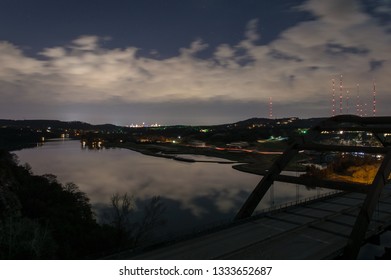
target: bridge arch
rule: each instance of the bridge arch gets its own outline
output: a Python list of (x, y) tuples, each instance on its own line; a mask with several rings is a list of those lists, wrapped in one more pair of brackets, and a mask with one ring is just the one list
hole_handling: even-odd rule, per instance
[[(348, 192), (356, 192), (365, 193), (366, 197), (363, 203), (345, 247), (342, 258), (347, 259), (352, 259), (356, 258), (363, 241), (380, 195), (388, 181), (391, 171), (391, 144), (388, 136), (391, 136), (391, 117), (361, 117), (353, 115), (340, 115), (324, 120), (308, 130), (308, 133), (299, 136), (292, 140), (289, 146), (284, 152), (273, 164), (261, 180), (256, 186), (237, 214), (234, 220), (240, 220), (250, 217), (262, 199), (275, 181), (285, 182), (310, 186), (317, 186), (325, 188), (336, 189)], [(303, 150), (308, 150), (322, 152), (360, 153), (376, 155), (381, 155), (382, 161), (372, 182), (368, 184), (340, 181), (335, 181), (326, 179), (288, 176), (280, 174), (298, 153)], [(365, 133), (377, 140), (370, 143), (342, 143), (336, 139), (334, 141), (322, 141), (323, 134), (332, 133), (337, 133), (341, 134), (346, 133)]]

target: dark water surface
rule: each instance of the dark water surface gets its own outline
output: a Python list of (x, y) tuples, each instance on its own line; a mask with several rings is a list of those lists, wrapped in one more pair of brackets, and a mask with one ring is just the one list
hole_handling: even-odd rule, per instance
[[(94, 150), (82, 149), (79, 141), (65, 140), (47, 142), (43, 146), (14, 152), (19, 158), (21, 164), (26, 163), (32, 166), (32, 171), (38, 175), (49, 173), (56, 175), (60, 183), (72, 182), (78, 185), (88, 196), (99, 221), (102, 211), (109, 206), (111, 196), (115, 193), (128, 193), (134, 196), (139, 206), (154, 196), (160, 196), (166, 208), (163, 216), (167, 221), (163, 233), (183, 233), (217, 224), (232, 219), (261, 178), (260, 176), (244, 173), (233, 169), (231, 164), (206, 163), (202, 162), (191, 163), (156, 157), (148, 156), (126, 149), (110, 149)], [(298, 187), (290, 184), (280, 183), (273, 186), (273, 193), (268, 193), (260, 204), (258, 210), (282, 203), (293, 201), (326, 192), (326, 190), (308, 190), (302, 186)]]

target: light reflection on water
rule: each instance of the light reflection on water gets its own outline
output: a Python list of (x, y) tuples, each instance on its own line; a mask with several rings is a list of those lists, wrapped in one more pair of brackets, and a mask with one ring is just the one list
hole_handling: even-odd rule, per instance
[[(232, 169), (231, 164), (203, 163), (191, 163), (162, 158), (148, 156), (126, 149), (82, 150), (79, 141), (68, 141), (54, 141), (45, 143), (42, 147), (27, 149), (15, 152), (22, 164), (26, 162), (30, 164), (34, 173), (40, 175), (47, 173), (55, 174), (61, 183), (72, 182), (78, 185), (80, 189), (88, 195), (95, 210), (98, 214), (101, 209), (109, 204), (112, 194), (129, 192), (140, 202), (148, 200), (154, 196), (160, 196), (166, 207), (165, 217), (167, 221), (166, 227), (167, 231), (182, 232), (213, 223), (232, 219), (261, 178), (260, 176), (245, 173)], [(298, 190), (294, 185), (282, 183), (274, 184), (274, 203), (279, 204), (318, 194), (317, 190), (308, 191), (305, 187), (301, 186)], [(272, 205), (272, 194), (268, 193), (257, 209), (268, 208)]]

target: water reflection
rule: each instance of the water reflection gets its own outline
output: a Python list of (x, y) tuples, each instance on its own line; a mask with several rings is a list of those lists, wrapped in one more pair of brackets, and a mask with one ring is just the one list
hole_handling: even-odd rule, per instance
[[(142, 155), (136, 152), (124, 149), (111, 149), (95, 150), (81, 149), (79, 141), (51, 141), (40, 147), (16, 152), (21, 163), (28, 162), (35, 174), (51, 173), (57, 175), (60, 182), (74, 182), (88, 195), (94, 208), (98, 215), (109, 204), (110, 198), (115, 192), (122, 193), (127, 192), (135, 196), (139, 204), (150, 199), (154, 196), (160, 196), (166, 207), (167, 230), (182, 231), (223, 220), (232, 219), (260, 179), (260, 176), (245, 173), (232, 169), (231, 164), (201, 163), (190, 163)], [(293, 185), (281, 183), (274, 186), (273, 192), (266, 194), (265, 198), (257, 209), (267, 208), (274, 204), (284, 203), (300, 198), (316, 195), (318, 191), (314, 190), (310, 191), (301, 186), (299, 190)]]

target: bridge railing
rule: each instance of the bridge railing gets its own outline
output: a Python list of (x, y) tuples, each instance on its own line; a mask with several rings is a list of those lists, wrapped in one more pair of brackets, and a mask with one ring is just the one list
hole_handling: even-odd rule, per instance
[[(111, 255), (110, 257), (117, 258), (121, 258), (122, 254), (136, 254), (137, 252), (141, 252), (146, 248), (151, 248), (159, 244), (171, 244), (179, 241), (188, 239), (210, 232), (221, 230), (228, 227), (233, 224), (231, 219), (227, 220), (221, 220), (210, 223), (207, 223), (201, 226), (195, 227), (187, 231), (178, 232), (174, 233), (163, 234), (157, 239), (151, 240), (140, 246), (133, 249)], [(337, 190), (329, 192), (307, 197), (299, 200), (285, 203), (279, 204), (275, 206), (262, 209), (256, 212), (250, 219), (259, 216), (271, 214), (283, 211), (288, 208), (296, 206), (302, 204), (310, 203), (325, 198), (343, 193), (345, 192)]]
[[(196, 236), (200, 234), (210, 232), (227, 227), (232, 224), (232, 219), (221, 220), (203, 224), (187, 231), (177, 232), (174, 235), (173, 233), (161, 236), (160, 241), (170, 241), (170, 242), (188, 238)], [(328, 197), (339, 194), (344, 193), (344, 191), (336, 190), (332, 191), (307, 197), (302, 199), (284, 203), (280, 204), (270, 207), (262, 209), (254, 213), (252, 218), (268, 214), (276, 213), (284, 210), (290, 207), (293, 207), (302, 204), (310, 203)]]
[(312, 196), (301, 199), (280, 204), (266, 208), (255, 211), (253, 216), (256, 216), (268, 213), (283, 211), (285, 209), (294, 206), (311, 202), (338, 194), (342, 193), (345, 191), (336, 190), (335, 191), (327, 192), (328, 193), (317, 194), (316, 196)]

